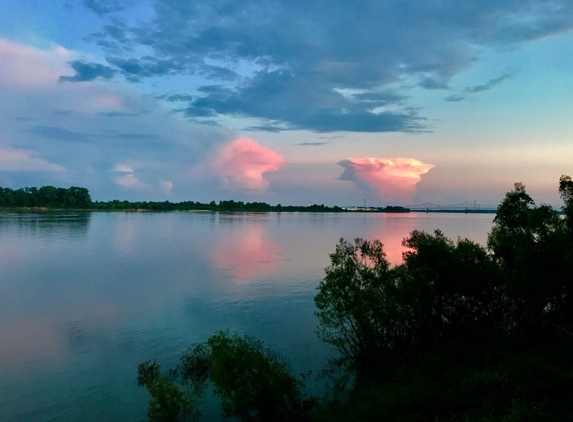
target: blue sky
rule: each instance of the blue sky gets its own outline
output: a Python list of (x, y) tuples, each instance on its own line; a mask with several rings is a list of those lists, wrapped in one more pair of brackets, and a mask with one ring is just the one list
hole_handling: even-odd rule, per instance
[(276, 203), (358, 204), (366, 197), (371, 204), (453, 203), (476, 200), (483, 204), (496, 204), (515, 182), (522, 181), (537, 200), (558, 205), (557, 182), (561, 173), (573, 174), (573, 102), (573, 3), (564, 0), (432, 1), (201, 1), (158, 0), (145, 2), (110, 0), (14, 1), (0, 0), (0, 60), (5, 64), (0, 71), (0, 186), (78, 185), (88, 187), (94, 199), (201, 200), (235, 199)]

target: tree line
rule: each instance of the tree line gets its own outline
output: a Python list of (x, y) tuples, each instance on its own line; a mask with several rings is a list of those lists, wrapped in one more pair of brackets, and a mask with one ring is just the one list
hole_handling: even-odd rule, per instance
[(46, 208), (90, 208), (92, 205), (92, 200), (90, 195), (88, 189), (82, 187), (58, 188), (51, 186), (44, 186), (40, 188), (32, 187), (27, 187), (14, 190), (0, 187), (0, 207), (9, 208), (18, 208), (22, 207), (27, 208), (41, 207)]
[(148, 421), (199, 420), (201, 398), (207, 389), (220, 398), (222, 416), (244, 421), (400, 421), (441, 422), (570, 421), (573, 417), (573, 180), (564, 174), (559, 180), (559, 192), (564, 202), (563, 215), (548, 205), (536, 205), (522, 184), (517, 183), (501, 202), (485, 247), (467, 239), (450, 240), (438, 229), (433, 234), (414, 230), (402, 243), (409, 249), (403, 254), (403, 263), (392, 267), (387, 260), (380, 240), (340, 241), (317, 289), (315, 300), (319, 337), (338, 351), (323, 372), (329, 376), (329, 387), (322, 397), (307, 396), (305, 386), (310, 374), (293, 375), (286, 358), (258, 339), (222, 331), (188, 349), (175, 368), (165, 371), (153, 360), (142, 363), (138, 369), (138, 383), (149, 391), (151, 400), (148, 410)]
[(65, 208), (88, 210), (117, 211), (133, 211), (137, 210), (152, 211), (192, 211), (253, 212), (344, 212), (345, 210), (337, 206), (332, 207), (314, 204), (307, 206), (283, 206), (279, 204), (274, 206), (264, 202), (248, 202), (229, 200), (205, 203), (191, 201), (173, 202), (165, 201), (161, 202), (149, 201), (122, 201), (117, 199), (109, 201), (92, 201), (88, 188), (81, 187), (59, 188), (51, 186), (44, 186), (40, 188), (34, 187), (27, 187), (14, 190), (0, 187), (0, 208), (50, 208), (54, 209)]
[(290, 205), (286, 206), (279, 204), (274, 206), (264, 202), (248, 202), (229, 200), (223, 200), (218, 202), (212, 201), (208, 203), (204, 203), (192, 201), (184, 201), (175, 203), (167, 201), (161, 202), (135, 202), (114, 200), (105, 202), (99, 201), (94, 202), (91, 208), (95, 210), (133, 210), (156, 211), (208, 211), (231, 212), (344, 212), (345, 210), (337, 206), (329, 207), (324, 205), (294, 206)]

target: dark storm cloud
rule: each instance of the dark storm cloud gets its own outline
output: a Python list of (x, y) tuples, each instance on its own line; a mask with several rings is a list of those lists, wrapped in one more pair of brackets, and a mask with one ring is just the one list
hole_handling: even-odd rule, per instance
[[(423, 119), (407, 108), (405, 92), (409, 83), (427, 89), (447, 89), (450, 79), (479, 60), (478, 47), (496, 48), (510, 45), (514, 46), (570, 30), (573, 26), (573, 2), (566, 0), (493, 0), (471, 1), (449, 0), (430, 2), (423, 0), (390, 0), (374, 2), (366, 0), (332, 2), (323, 0), (279, 0), (275, 1), (249, 0), (234, 2), (227, 0), (207, 0), (199, 3), (175, 0), (155, 0), (153, 19), (128, 28), (105, 27), (102, 36), (115, 47), (108, 50), (108, 62), (119, 68), (128, 80), (139, 81), (145, 78), (184, 74), (196, 74), (213, 81), (235, 81), (232, 87), (221, 87), (190, 100), (184, 112), (190, 119), (221, 116), (234, 116), (256, 118), (281, 123), (271, 128), (306, 129), (319, 132), (340, 131), (382, 132), (387, 131), (413, 131), (423, 129)], [(125, 46), (125, 51), (136, 51), (133, 46), (143, 47), (151, 53), (144, 57), (119, 52)], [(490, 88), (501, 81), (493, 80), (482, 86), (470, 87), (469, 94)], [(391, 106), (392, 112), (372, 113), (372, 109), (380, 105)], [(461, 101), (463, 96), (449, 96), (448, 101)], [(392, 85), (395, 96), (387, 95)]]
[(89, 63), (77, 60), (70, 62), (70, 66), (75, 70), (76, 74), (73, 76), (59, 76), (59, 82), (81, 82), (92, 81), (98, 78), (110, 79), (115, 75), (115, 70), (107, 66), (96, 63)]

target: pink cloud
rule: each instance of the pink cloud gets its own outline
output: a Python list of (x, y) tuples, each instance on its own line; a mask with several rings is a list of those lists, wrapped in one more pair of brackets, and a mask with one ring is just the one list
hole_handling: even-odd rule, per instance
[(412, 158), (381, 158), (367, 157), (363, 158), (348, 158), (337, 163), (345, 169), (339, 180), (349, 180), (364, 188), (374, 191), (382, 195), (383, 198), (391, 200), (405, 200), (410, 199), (415, 191), (416, 185), (421, 179), (421, 175), (425, 174), (435, 166), (432, 164), (427, 164)]
[(269, 182), (263, 176), (264, 173), (279, 170), (285, 161), (282, 156), (248, 138), (241, 138), (223, 145), (216, 150), (214, 159), (209, 165), (210, 171), (220, 177), (223, 181), (226, 187), (255, 190), (262, 190), (268, 188)]
[(68, 71), (69, 66), (66, 62), (70, 60), (71, 52), (61, 47), (56, 47), (50, 50), (43, 50), (28, 46), (9, 42), (5, 40), (0, 39), (0, 78), (0, 87), (4, 89), (25, 88), (34, 88), (56, 84), (60, 75)]

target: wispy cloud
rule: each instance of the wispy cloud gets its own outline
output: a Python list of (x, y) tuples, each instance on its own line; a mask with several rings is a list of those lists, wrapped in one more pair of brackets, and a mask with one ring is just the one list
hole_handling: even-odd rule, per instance
[(466, 96), (457, 94), (458, 95), (452, 95), (445, 98), (444, 101), (449, 102), (457, 102), (464, 101), (466, 98)]
[(327, 141), (323, 142), (307, 142), (295, 144), (295, 145), (304, 146), (320, 146), (331, 143), (330, 141)]
[(418, 84), (418, 86), (422, 87), (429, 90), (445, 90), (449, 89), (449, 87), (447, 83), (428, 77), (424, 77)]
[(483, 85), (477, 85), (468, 87), (463, 91), (466, 93), (475, 93), (489, 90), (504, 81), (515, 76), (517, 72), (516, 70), (507, 71), (499, 77), (491, 79)]
[(456, 94), (446, 97), (444, 100), (448, 102), (457, 102), (465, 100), (469, 94), (473, 94), (482, 92), (490, 90), (504, 81), (513, 77), (517, 74), (517, 69), (508, 69), (503, 74), (496, 78), (491, 79), (484, 84), (472, 86), (468, 87), (463, 90), (463, 94)]

